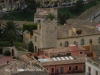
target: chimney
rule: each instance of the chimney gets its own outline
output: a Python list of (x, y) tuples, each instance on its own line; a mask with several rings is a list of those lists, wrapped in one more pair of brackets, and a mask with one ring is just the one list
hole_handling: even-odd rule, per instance
[(69, 29), (69, 37), (72, 36), (72, 29)]
[(72, 27), (73, 32), (76, 33), (76, 27)]

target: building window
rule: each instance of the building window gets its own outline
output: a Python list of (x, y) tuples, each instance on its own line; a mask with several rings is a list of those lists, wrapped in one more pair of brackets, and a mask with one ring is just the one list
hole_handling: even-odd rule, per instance
[(64, 73), (64, 67), (60, 67), (60, 71), (58, 72), (63, 73)]
[(100, 43), (100, 38), (99, 36), (98, 43)]
[(51, 68), (51, 72), (54, 72), (54, 68)]
[(82, 52), (79, 53), (82, 54)]
[(65, 47), (68, 47), (68, 41), (65, 41)]
[(85, 69), (85, 65), (83, 65), (82, 70), (84, 73)]
[(98, 75), (98, 71), (96, 71), (96, 75)]
[(71, 66), (69, 66), (69, 70), (71, 70)]
[(40, 23), (40, 20), (38, 20), (38, 23)]
[(92, 43), (92, 39), (90, 39), (89, 42)]
[(76, 41), (74, 41), (73, 44), (76, 45)]
[(35, 35), (34, 40), (36, 43), (37, 41), (37, 37)]
[(81, 45), (84, 45), (84, 39), (81, 39)]
[(71, 53), (67, 53), (67, 56), (71, 56)]
[(60, 46), (62, 46), (62, 43), (60, 43)]
[(75, 66), (75, 70), (78, 70), (78, 66)]
[(89, 75), (91, 75), (91, 68), (89, 66), (88, 69)]

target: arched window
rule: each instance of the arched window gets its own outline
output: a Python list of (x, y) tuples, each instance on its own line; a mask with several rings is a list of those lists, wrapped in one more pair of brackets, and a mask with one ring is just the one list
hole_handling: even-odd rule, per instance
[(68, 43), (69, 45), (68, 41), (65, 41), (65, 47), (68, 47)]
[(92, 39), (90, 39), (89, 42), (92, 43)]
[(84, 45), (84, 39), (81, 39), (81, 45)]

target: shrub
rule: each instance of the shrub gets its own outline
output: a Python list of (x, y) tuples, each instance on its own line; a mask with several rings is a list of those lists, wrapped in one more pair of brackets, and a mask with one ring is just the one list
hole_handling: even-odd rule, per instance
[(11, 56), (11, 52), (8, 50), (4, 52), (4, 55), (7, 56)]
[(34, 52), (34, 47), (32, 41), (30, 41), (30, 43), (28, 45), (28, 52)]

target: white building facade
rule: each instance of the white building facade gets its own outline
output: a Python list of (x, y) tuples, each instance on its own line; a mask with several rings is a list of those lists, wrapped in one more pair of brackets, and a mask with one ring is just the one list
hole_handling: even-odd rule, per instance
[(85, 74), (86, 75), (100, 75), (100, 59), (94, 58), (96, 59), (91, 59), (87, 58), (85, 63), (86, 67), (85, 71), (86, 69)]

